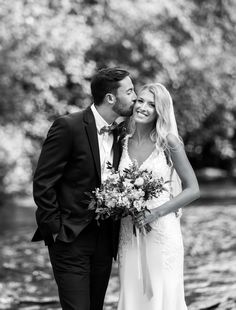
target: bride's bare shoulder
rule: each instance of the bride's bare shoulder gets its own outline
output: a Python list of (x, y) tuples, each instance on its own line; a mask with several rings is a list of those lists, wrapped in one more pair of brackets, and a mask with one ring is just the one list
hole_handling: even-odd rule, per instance
[(180, 138), (175, 135), (171, 133), (169, 133), (166, 137), (169, 148), (173, 150), (177, 150), (181, 147), (183, 147), (183, 143), (181, 139), (182, 138)]

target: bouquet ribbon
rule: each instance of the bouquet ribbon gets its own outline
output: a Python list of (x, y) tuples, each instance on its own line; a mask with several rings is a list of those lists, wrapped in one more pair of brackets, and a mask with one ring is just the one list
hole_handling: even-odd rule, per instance
[(138, 261), (138, 275), (143, 284), (143, 291), (144, 295), (146, 295), (149, 300), (153, 297), (153, 291), (150, 277), (150, 273), (147, 262), (146, 243), (145, 235), (141, 234), (140, 235), (139, 229), (136, 228), (136, 234), (138, 257), (137, 255)]

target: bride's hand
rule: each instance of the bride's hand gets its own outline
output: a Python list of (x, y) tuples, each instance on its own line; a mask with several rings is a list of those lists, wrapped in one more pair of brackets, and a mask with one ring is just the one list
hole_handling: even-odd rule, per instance
[(159, 218), (160, 216), (156, 210), (149, 210), (151, 211), (146, 211), (145, 214), (141, 213), (137, 216), (135, 223), (135, 224), (138, 228), (142, 228), (147, 224), (151, 223)]
[(145, 214), (143, 221), (143, 226), (147, 225), (145, 224), (150, 224), (154, 221), (156, 221), (160, 216), (161, 218), (161, 215), (158, 209), (157, 207), (157, 209), (153, 209), (149, 211), (146, 211)]
[(142, 228), (144, 224), (143, 225), (145, 217), (143, 213), (140, 213), (135, 217), (134, 222), (135, 226), (139, 228), (140, 229)]

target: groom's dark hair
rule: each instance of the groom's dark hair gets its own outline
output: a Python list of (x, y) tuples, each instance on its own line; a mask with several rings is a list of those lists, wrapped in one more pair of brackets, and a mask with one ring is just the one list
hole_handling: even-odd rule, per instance
[(119, 67), (116, 67), (112, 68), (105, 68), (100, 70), (96, 73), (92, 79), (91, 84), (91, 91), (95, 105), (100, 105), (103, 101), (107, 93), (111, 93), (116, 94), (117, 89), (119, 88), (120, 84), (119, 82), (125, 78), (126, 77), (130, 75), (129, 72), (123, 69), (117, 68)]

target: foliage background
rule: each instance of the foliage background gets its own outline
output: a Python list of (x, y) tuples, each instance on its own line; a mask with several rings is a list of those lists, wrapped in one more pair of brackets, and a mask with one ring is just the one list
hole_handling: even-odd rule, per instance
[(235, 154), (236, 148), (235, 120), (236, 116), (236, 63), (235, 59), (236, 39), (236, 2), (232, 0), (118, 0), (43, 0), (39, 1), (27, 0), (0, 0), (0, 161), (0, 194), (16, 192), (30, 193), (32, 176), (42, 143), (52, 121), (59, 115), (76, 111), (89, 105), (91, 101), (90, 94), (90, 78), (96, 70), (105, 66), (119, 66), (127, 68), (131, 73), (137, 90), (144, 82), (157, 81), (165, 84), (173, 97), (180, 133), (184, 140), (188, 155), (195, 169), (207, 167), (219, 167), (226, 170), (229, 176), (234, 175), (236, 168)]

